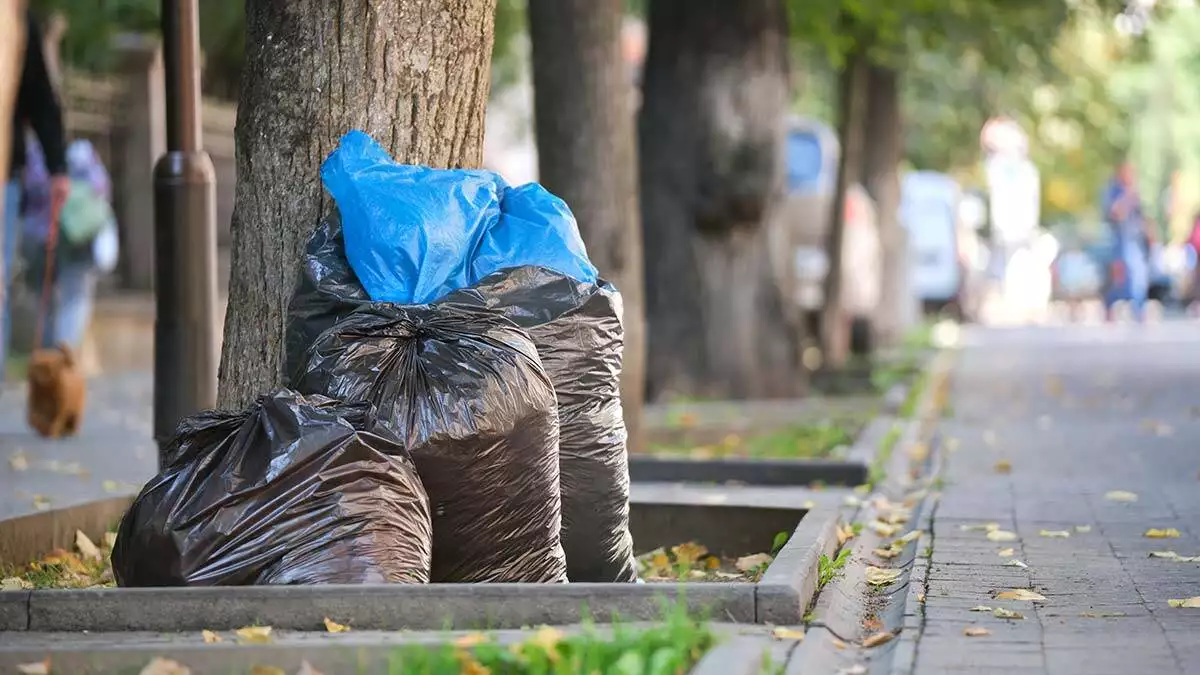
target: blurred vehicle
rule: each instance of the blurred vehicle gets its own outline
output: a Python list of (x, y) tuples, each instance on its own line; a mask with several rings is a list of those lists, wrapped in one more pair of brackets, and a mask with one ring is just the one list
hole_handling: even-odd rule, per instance
[(971, 240), (963, 234), (960, 224), (960, 204), (964, 195), (957, 181), (945, 174), (928, 171), (915, 171), (907, 174), (902, 178), (900, 217), (901, 225), (907, 229), (914, 271), (913, 288), (927, 312), (951, 311), (960, 318), (967, 318), (973, 304), (967, 300), (967, 271), (972, 267), (971, 260), (978, 260), (978, 254), (963, 243)]
[[(824, 301), (824, 283), (830, 267), (824, 246), (829, 232), (840, 150), (834, 129), (813, 118), (793, 117), (790, 121), (786, 144), (787, 190), (783, 214), (790, 227), (796, 303), (804, 313), (810, 330), (814, 330)], [(845, 228), (842, 253), (843, 303), (851, 328), (852, 349), (858, 354), (869, 349), (873, 318), (880, 301), (882, 270), (882, 247), (879, 236), (875, 204), (861, 185), (855, 184), (848, 189), (845, 202)]]

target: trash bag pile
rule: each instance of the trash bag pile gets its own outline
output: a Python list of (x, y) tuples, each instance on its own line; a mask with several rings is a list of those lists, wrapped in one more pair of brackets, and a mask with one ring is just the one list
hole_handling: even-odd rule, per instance
[(146, 485), (123, 520), (112, 562), (121, 586), (256, 584), (482, 582), (630, 582), (638, 580), (629, 526), (629, 477), (619, 389), (623, 343), (621, 294), (592, 266), (567, 204), (535, 184), (512, 188), (494, 173), (478, 170), (442, 170), (398, 164), (366, 134), (350, 131), (322, 166), (322, 179), (338, 208), (320, 223), (308, 241), (288, 315), (285, 350), (286, 389), (262, 397), (244, 412), (205, 412), (181, 422), (162, 473)]

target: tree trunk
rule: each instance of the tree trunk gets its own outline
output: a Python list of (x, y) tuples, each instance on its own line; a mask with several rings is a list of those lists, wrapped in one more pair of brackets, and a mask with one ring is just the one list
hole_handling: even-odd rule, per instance
[(844, 310), (842, 300), (843, 274), (843, 254), (845, 223), (845, 203), (850, 186), (859, 181), (862, 166), (867, 77), (867, 64), (864, 51), (858, 50), (849, 55), (840, 75), (839, 102), (839, 134), (840, 156), (829, 230), (826, 241), (826, 253), (829, 266), (824, 286), (824, 301), (820, 323), (820, 341), (824, 367), (837, 370), (844, 366), (850, 353), (850, 321)]
[(236, 131), (238, 179), (232, 223), (232, 270), (221, 367), (219, 405), (237, 408), (281, 383), (285, 318), (305, 240), (318, 220), (333, 207), (320, 182), (319, 165), (346, 131), (358, 128), (372, 135), (400, 161), (442, 167), (475, 167), (481, 163), (484, 114), (488, 93), (495, 0), (342, 0), (336, 3), (317, 0), (246, 0), (246, 64), (242, 75)]
[(883, 344), (894, 344), (901, 338), (914, 311), (910, 282), (907, 232), (899, 224), (900, 186), (898, 170), (902, 155), (903, 135), (898, 71), (884, 66), (868, 65), (866, 117), (863, 144), (863, 185), (876, 205), (878, 228), (883, 253), (882, 288), (879, 308), (875, 317), (875, 335)]
[(535, 114), (540, 178), (545, 187), (565, 200), (575, 214), (590, 257), (605, 278), (609, 279), (621, 290), (624, 306), (623, 324), (625, 335), (621, 393), (630, 449), (640, 449), (642, 438), (642, 411), (645, 387), (645, 350), (641, 234), (638, 208), (631, 82), (620, 52), (623, 11), (622, 0), (529, 0), (529, 27), (532, 46)]
[[(22, 67), (25, 42), (24, 2), (0, 2), (0, 165), (3, 179), (0, 183), (0, 213), (4, 213), (6, 188), (9, 180), (9, 165), (12, 148), (12, 122)], [(0, 308), (6, 305), (10, 291), (9, 282), (12, 271), (5, 268), (3, 256), (0, 256)], [(4, 227), (0, 226), (0, 251), (4, 246)], [(0, 380), (3, 379), (5, 364), (0, 362)]]
[(651, 397), (674, 394), (732, 397), (791, 396), (804, 388), (799, 359), (800, 328), (779, 264), (783, 222), (773, 216), (782, 195), (784, 120), (787, 101), (787, 28), (782, 0), (653, 0), (649, 13), (650, 43), (645, 69), (639, 130), (648, 330), (648, 392)]

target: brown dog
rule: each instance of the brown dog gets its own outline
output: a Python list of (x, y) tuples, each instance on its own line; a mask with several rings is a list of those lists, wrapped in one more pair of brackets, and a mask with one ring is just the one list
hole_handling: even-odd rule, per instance
[(28, 370), (28, 422), (40, 435), (51, 438), (58, 438), (77, 433), (81, 422), (85, 399), (85, 379), (76, 364), (72, 350), (64, 344), (52, 349), (37, 349), (31, 355)]

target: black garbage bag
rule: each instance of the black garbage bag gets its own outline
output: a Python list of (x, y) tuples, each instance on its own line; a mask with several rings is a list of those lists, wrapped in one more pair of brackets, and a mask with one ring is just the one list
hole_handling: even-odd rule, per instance
[[(485, 306), (500, 312), (529, 333), (556, 392), (559, 415), (559, 449), (562, 507), (562, 538), (571, 582), (634, 582), (637, 573), (629, 530), (629, 485), (626, 436), (618, 394), (623, 342), (620, 295), (610, 284), (581, 282), (545, 268), (521, 267), (492, 274), (472, 288), (457, 291), (444, 298), (445, 303)], [(308, 243), (298, 285), (289, 308), (286, 357), (288, 373), (303, 376), (306, 351), (322, 332), (371, 302), (348, 263), (343, 248), (339, 216), (335, 211), (318, 226)]]
[(427, 495), (401, 442), (379, 419), (370, 403), (345, 404), (322, 396), (303, 397), (289, 390), (280, 390), (264, 396), (242, 412), (206, 411), (182, 421), (167, 451), (167, 467), (144, 487), (121, 522), (112, 561), (115, 576), (120, 586), (364, 583), (427, 583), (432, 555), (431, 517)]
[(295, 388), (347, 400), (367, 400), (378, 406), (379, 414), (406, 443), (430, 498), (433, 515), (433, 555), (431, 582), (566, 582), (565, 558), (560, 541), (561, 516), (558, 456), (558, 418), (554, 391), (527, 334), (503, 316), (483, 308), (439, 302), (426, 305), (366, 304), (316, 338), (292, 384)]
[(559, 451), (562, 498), (563, 545), (567, 560), (568, 578), (575, 582), (636, 582), (637, 570), (629, 528), (629, 479), (625, 429), (619, 389), (623, 347), (621, 295), (609, 283), (584, 283), (542, 267), (521, 267), (494, 273), (472, 288), (448, 294), (446, 302), (482, 305), (501, 313), (528, 331), (555, 389), (559, 413)]

